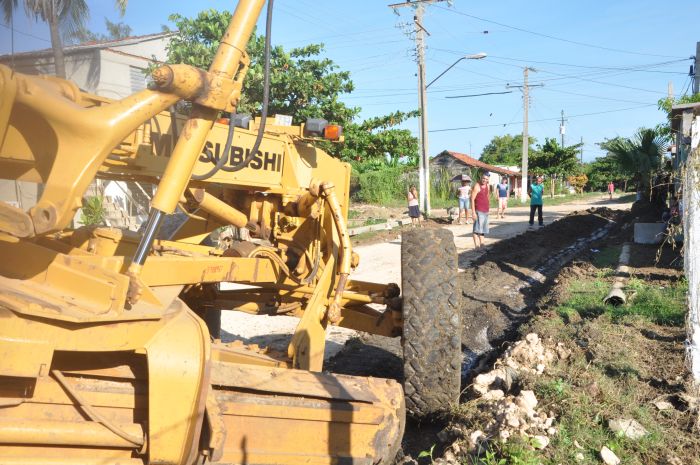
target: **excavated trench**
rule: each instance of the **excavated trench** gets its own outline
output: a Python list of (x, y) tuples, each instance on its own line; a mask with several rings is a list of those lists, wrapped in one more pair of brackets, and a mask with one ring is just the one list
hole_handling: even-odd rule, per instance
[[(503, 343), (515, 338), (517, 328), (532, 316), (541, 297), (547, 293), (553, 278), (563, 266), (594, 243), (625, 224), (626, 212), (597, 208), (571, 214), (543, 228), (526, 232), (516, 237), (497, 242), (458, 277), (464, 298), (462, 304), (463, 323), (462, 340), (464, 356), (463, 369), (463, 385), (469, 384), (472, 375), (501, 354)], [(365, 334), (358, 338), (351, 339), (341, 351), (327, 363), (327, 370), (337, 373), (390, 378), (401, 380), (403, 371), (400, 340)], [(444, 425), (438, 420), (418, 424), (409, 422), (402, 446), (404, 454), (416, 457), (420, 451), (428, 449), (436, 442), (435, 435)]]

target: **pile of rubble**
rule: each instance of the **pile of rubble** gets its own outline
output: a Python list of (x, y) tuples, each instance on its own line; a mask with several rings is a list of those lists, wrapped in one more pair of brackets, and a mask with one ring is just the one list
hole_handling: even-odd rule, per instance
[(532, 333), (510, 347), (496, 363), (493, 370), (479, 375), (475, 378), (472, 389), (476, 397), (486, 401), (482, 408), (492, 413), (492, 419), (485, 425), (484, 431), (478, 430), (469, 433), (469, 446), (474, 450), (480, 449), (485, 441), (496, 439), (505, 440), (514, 435), (531, 438), (530, 443), (536, 448), (545, 448), (549, 443), (549, 436), (556, 434), (555, 419), (554, 413), (537, 409), (538, 401), (533, 391), (523, 390), (516, 395), (509, 394), (516, 380), (526, 374), (541, 375), (556, 358), (567, 358), (572, 354), (560, 343), (552, 348), (547, 348), (537, 334)]
[[(524, 376), (537, 376), (543, 374), (555, 359), (568, 359), (572, 353), (561, 343), (544, 343), (537, 334), (532, 333), (510, 347), (495, 364), (493, 369), (476, 377), (471, 388), (474, 397), (480, 400), (478, 407), (488, 419), (482, 430), (467, 430), (461, 425), (452, 425), (444, 435), (463, 439), (454, 444), (447, 452), (444, 458), (434, 461), (445, 464), (458, 463), (457, 456), (467, 454), (478, 454), (486, 449), (489, 441), (505, 441), (516, 436), (527, 438), (527, 442), (535, 449), (542, 449), (548, 446), (551, 436), (557, 433), (555, 413), (537, 408), (538, 401), (533, 391), (522, 390), (516, 394), (512, 393), (517, 384), (516, 381)], [(464, 450), (460, 442), (469, 450)]]

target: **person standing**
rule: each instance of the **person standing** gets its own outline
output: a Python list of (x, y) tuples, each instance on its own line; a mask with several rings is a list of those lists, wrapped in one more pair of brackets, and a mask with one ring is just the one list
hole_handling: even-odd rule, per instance
[(474, 220), (473, 231), (473, 237), (475, 248), (483, 247), (483, 236), (489, 232), (489, 173), (485, 172), (481, 175), (480, 182), (476, 184), (472, 190), (471, 197), (472, 219)]
[(407, 195), (407, 199), (409, 212), (413, 228), (417, 225), (422, 228), (422, 224), (419, 206), (418, 193), (415, 185), (410, 185)]
[(469, 212), (470, 204), (471, 178), (467, 175), (462, 175), (461, 180), (461, 186), (457, 189), (458, 203), (458, 207), (459, 211), (458, 216), (458, 224), (462, 224), (462, 212), (464, 212), (464, 217), (467, 224), (471, 223)]
[(529, 226), (534, 227), (534, 215), (537, 210), (539, 227), (544, 227), (542, 208), (543, 208), (543, 180), (542, 176), (537, 176), (534, 184), (530, 184), (528, 190), (528, 194), (530, 197), (530, 209)]
[(497, 213), (497, 217), (504, 218), (507, 205), (510, 188), (507, 178), (503, 176), (501, 183), (497, 184), (495, 189), (494, 194), (497, 199), (498, 203)]
[(609, 195), (609, 199), (612, 200), (613, 195), (615, 188), (614, 183), (611, 181), (610, 181), (607, 187)]

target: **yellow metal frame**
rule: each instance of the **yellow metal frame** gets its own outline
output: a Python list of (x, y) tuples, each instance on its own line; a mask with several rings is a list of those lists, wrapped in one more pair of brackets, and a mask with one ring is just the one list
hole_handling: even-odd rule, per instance
[[(249, 63), (245, 48), (264, 0), (240, 0), (209, 72), (182, 65), (166, 65), (154, 71), (154, 87), (116, 102), (84, 93), (71, 82), (50, 77), (22, 75), (0, 64), (0, 177), (44, 184), (43, 192), (36, 205), (26, 212), (0, 201), (0, 352), (3, 356), (0, 379), (7, 388), (0, 395), (0, 463), (191, 464), (205, 460), (232, 463), (297, 463), (301, 452), (308, 463), (335, 463), (350, 458), (368, 463), (392, 460), (404, 426), (401, 389), (395, 382), (321, 375), (328, 323), (394, 337), (401, 334), (401, 315), (394, 287), (351, 281), (348, 274), (356, 263), (347, 232), (350, 167), (317, 148), (299, 126), (276, 126), (270, 118), (259, 151), (248, 166), (236, 172), (219, 171), (206, 181), (190, 181), (192, 174), (208, 172), (216, 161), (229, 128), (215, 121), (220, 111), (235, 111)], [(171, 239), (155, 239), (143, 264), (131, 260), (143, 244), (141, 236), (112, 228), (69, 228), (88, 186), (95, 178), (150, 182), (158, 186), (151, 208), (162, 213), (185, 212), (188, 220)], [(242, 345), (211, 343), (202, 315), (232, 305), (245, 311), (262, 314), (270, 309), (299, 317), (299, 324), (285, 354)], [(200, 244), (216, 228), (228, 225), (248, 229), (257, 242), (225, 251)], [(262, 121), (256, 119), (246, 128), (235, 128), (231, 160), (239, 160), (252, 145)], [(163, 111), (183, 98), (193, 103), (187, 119)], [(216, 284), (229, 281), (254, 285), (254, 291), (219, 291)], [(367, 306), (388, 305), (384, 313)], [(295, 430), (295, 439), (279, 441)]]

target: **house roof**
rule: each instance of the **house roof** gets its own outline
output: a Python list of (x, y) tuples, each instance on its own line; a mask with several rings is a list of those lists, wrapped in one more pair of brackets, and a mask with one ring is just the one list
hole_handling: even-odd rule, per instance
[(466, 165), (487, 170), (487, 171), (501, 174), (509, 176), (518, 176), (521, 174), (510, 170), (491, 165), (476, 159), (468, 155), (456, 152), (445, 150), (439, 155), (446, 154), (453, 157)]
[[(97, 49), (109, 49), (112, 47), (117, 47), (155, 40), (162, 38), (171, 36), (177, 33), (177, 31), (170, 31), (136, 36), (131, 36), (115, 40), (95, 41), (90, 41), (75, 45), (64, 46), (64, 54), (76, 53), (82, 51), (87, 51)], [(14, 58), (37, 57), (50, 56), (54, 54), (52, 48), (23, 52), (14, 54)], [(0, 61), (11, 58), (9, 53), (5, 55), (0, 55)]]

